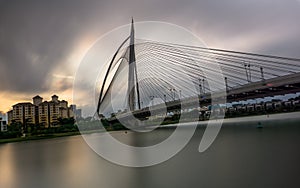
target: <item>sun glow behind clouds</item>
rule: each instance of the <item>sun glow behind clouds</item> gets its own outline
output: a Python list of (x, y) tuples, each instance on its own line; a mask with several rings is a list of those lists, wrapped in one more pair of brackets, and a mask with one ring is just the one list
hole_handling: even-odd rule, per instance
[(46, 91), (38, 92), (21, 93), (9, 91), (0, 91), (0, 111), (5, 113), (10, 110), (11, 110), (13, 105), (19, 102), (31, 102), (33, 97), (36, 95), (39, 95), (45, 99), (43, 100), (50, 100), (50, 98), (53, 94), (57, 94), (61, 100), (63, 99), (68, 101), (70, 105), (73, 101), (73, 89), (72, 91), (74, 77), (78, 66), (81, 60), (86, 52), (92, 44), (95, 39), (92, 35), (88, 35), (81, 38), (74, 47), (70, 54), (67, 56), (66, 61), (63, 61), (57, 65), (52, 72), (45, 76), (48, 78), (46, 82), (44, 87), (47, 87)]
[(61, 78), (70, 79), (74, 79), (74, 77), (72, 76), (68, 76), (56, 74), (51, 75), (56, 78)]

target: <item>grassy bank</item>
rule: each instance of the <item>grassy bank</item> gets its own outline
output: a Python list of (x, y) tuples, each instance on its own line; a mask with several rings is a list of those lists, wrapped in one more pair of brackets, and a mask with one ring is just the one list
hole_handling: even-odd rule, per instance
[[(75, 132), (57, 133), (50, 134), (36, 135), (32, 135), (24, 137), (10, 138), (4, 139), (0, 139), (0, 144), (10, 143), (17, 142), (29, 141), (34, 140), (49, 139), (62, 137), (73, 136), (84, 134), (88, 134), (97, 133), (103, 132), (104, 131), (94, 130), (88, 130), (90, 131)], [(119, 131), (117, 130), (107, 130), (110, 131)]]
[(62, 137), (69, 136), (80, 135), (80, 132), (69, 132), (67, 133), (58, 133), (43, 135), (38, 135), (22, 137), (15, 138), (1, 139), (0, 140), (0, 144), (16, 142), (28, 141), (33, 140), (48, 139)]

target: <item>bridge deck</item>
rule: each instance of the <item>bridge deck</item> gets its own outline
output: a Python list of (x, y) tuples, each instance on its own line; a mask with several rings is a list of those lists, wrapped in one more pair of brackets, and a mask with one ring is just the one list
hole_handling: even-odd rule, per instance
[[(227, 92), (227, 102), (231, 102), (235, 101), (251, 99), (284, 94), (300, 92), (300, 73), (294, 73), (296, 74), (287, 75), (274, 78), (262, 81), (249, 83), (238, 88), (234, 88), (228, 91)], [(211, 94), (207, 94), (200, 97), (198, 96), (191, 97), (180, 100), (171, 101), (166, 103), (168, 110), (180, 109), (182, 104), (186, 105), (198, 103), (199, 102), (204, 105), (207, 105), (211, 103)], [(133, 114), (136, 116), (150, 116), (149, 108), (145, 108), (143, 109), (134, 111)], [(160, 111), (164, 108), (165, 104), (159, 104), (151, 107), (151, 110), (156, 111)], [(214, 97), (224, 97), (224, 92), (220, 92), (218, 93), (214, 93)], [(130, 112), (118, 115), (118, 118), (124, 118), (128, 116)], [(115, 116), (114, 118), (110, 118), (110, 122), (116, 120)]]

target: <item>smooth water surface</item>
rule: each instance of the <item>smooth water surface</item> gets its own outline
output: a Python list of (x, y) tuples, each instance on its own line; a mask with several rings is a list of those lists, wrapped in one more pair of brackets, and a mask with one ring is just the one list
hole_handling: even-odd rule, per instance
[[(240, 187), (273, 187), (300, 187), (300, 120), (291, 121), (287, 118), (286, 120), (269, 122), (261, 129), (256, 128), (255, 123), (228, 123), (223, 126), (217, 138), (210, 148), (203, 153), (198, 152), (199, 144), (204, 131), (203, 127), (198, 128), (190, 142), (181, 152), (166, 162), (155, 166), (144, 168), (132, 168), (115, 165), (103, 159), (90, 149), (81, 136), (77, 136), (44, 140), (5, 144), (0, 145), (0, 188), (87, 188), (163, 188), (226, 187), (231, 188)], [(144, 136), (141, 136), (131, 132), (126, 133), (122, 131), (114, 133), (114, 137), (129, 143), (134, 137), (135, 143), (142, 145), (147, 145), (155, 140), (166, 137), (172, 133), (173, 129), (160, 129)]]

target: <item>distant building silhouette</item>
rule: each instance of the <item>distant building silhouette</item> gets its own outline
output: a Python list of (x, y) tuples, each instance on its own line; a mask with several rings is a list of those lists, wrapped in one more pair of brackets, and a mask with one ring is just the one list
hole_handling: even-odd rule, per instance
[(77, 109), (76, 105), (72, 104), (71, 106), (70, 104), (70, 109), (73, 114), (75, 118), (82, 118), (82, 110), (81, 109)]

